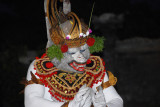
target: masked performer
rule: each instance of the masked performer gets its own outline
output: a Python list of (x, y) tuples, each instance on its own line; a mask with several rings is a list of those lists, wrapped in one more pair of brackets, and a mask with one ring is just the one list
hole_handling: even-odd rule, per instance
[(90, 53), (102, 51), (103, 45), (103, 38), (90, 35), (91, 31), (86, 24), (79, 20), (79, 19), (75, 13), (71, 12), (71, 3), (67, 0), (60, 0), (60, 2), (63, 2), (63, 9), (57, 9), (57, 0), (45, 0), (45, 5), (46, 20), (48, 40), (46, 49), (46, 53), (40, 58), (36, 58), (31, 64), (28, 71), (27, 77), (27, 81), (25, 89), (25, 107), (92, 107), (90, 106), (97, 107), (123, 107), (123, 101), (116, 91), (113, 86), (117, 80), (111, 72), (106, 72), (103, 60), (98, 56), (94, 56), (90, 55)]

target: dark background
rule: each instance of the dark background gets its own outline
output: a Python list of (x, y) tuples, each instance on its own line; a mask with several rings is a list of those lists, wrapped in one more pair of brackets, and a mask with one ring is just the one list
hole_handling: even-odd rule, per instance
[[(159, 99), (160, 97), (159, 90), (160, 54), (160, 20), (160, 0), (95, 0), (95, 6), (92, 19), (91, 28), (94, 34), (98, 36), (103, 36), (106, 38), (104, 51), (101, 53), (95, 53), (95, 55), (100, 55), (106, 62), (106, 69), (111, 70), (118, 79), (117, 85), (115, 87), (123, 99), (125, 107), (159, 107), (160, 103)], [(45, 21), (45, 15), (43, 9), (43, 0), (35, 0), (29, 1), (25, 0), (4, 0), (0, 2), (0, 26), (1, 24), (0, 33), (1, 37), (0, 48), (0, 56), (1, 54), (0, 63), (0, 77), (1, 107), (24, 107), (24, 98), (23, 94), (19, 94), (20, 91), (23, 90), (23, 85), (19, 84), (20, 80), (26, 76), (27, 70), (30, 62), (37, 56), (41, 56), (45, 52), (45, 48), (47, 40)], [(71, 0), (72, 6), (72, 11), (74, 12), (87, 23), (89, 22), (90, 15), (92, 7), (94, 0)]]

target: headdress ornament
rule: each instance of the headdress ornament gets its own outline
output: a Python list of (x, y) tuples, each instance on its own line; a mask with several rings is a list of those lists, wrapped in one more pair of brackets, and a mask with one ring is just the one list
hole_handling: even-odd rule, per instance
[[(47, 0), (47, 16), (51, 27), (50, 31), (49, 29), (51, 39), (55, 45), (61, 45), (59, 46), (66, 45), (70, 48), (77, 47), (79, 47), (85, 44), (87, 41), (91, 32), (87, 25), (80, 21), (80, 20), (76, 14), (72, 12), (70, 12), (66, 14), (60, 10), (57, 9), (57, 0)], [(61, 0), (60, 0), (61, 2), (63, 1)]]
[[(84, 22), (83, 23), (73, 11), (72, 13), (70, 8), (71, 8), (69, 0), (45, 0), (45, 9), (46, 15), (47, 31), (48, 37), (47, 50), (47, 54), (50, 59), (56, 58), (60, 60), (63, 58), (63, 54), (61, 53), (64, 53), (68, 51), (68, 48), (73, 48), (82, 46), (87, 43), (89, 47), (90, 53), (102, 51), (104, 42), (104, 38), (103, 37), (99, 37), (93, 36), (91, 37), (90, 33), (92, 33), (92, 31), (93, 30), (89, 29), (91, 21), (94, 5), (93, 6), (89, 23), (89, 28)], [(59, 2), (63, 2), (63, 12), (62, 9), (61, 7), (58, 11), (57, 7)]]

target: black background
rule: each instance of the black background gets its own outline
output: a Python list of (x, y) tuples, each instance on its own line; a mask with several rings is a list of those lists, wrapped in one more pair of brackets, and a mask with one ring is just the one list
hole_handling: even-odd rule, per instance
[[(154, 44), (156, 40), (160, 40), (160, 20), (160, 0), (95, 0), (95, 6), (93, 16), (99, 16), (105, 13), (111, 13), (115, 15), (123, 14), (123, 21), (124, 22), (120, 23), (121, 27), (116, 27), (119, 25), (114, 24), (114, 29), (110, 29), (113, 23), (109, 24), (105, 23), (91, 23), (91, 27), (95, 35), (105, 36), (106, 40), (104, 52), (96, 55), (100, 55), (107, 62), (106, 67), (114, 73), (118, 78), (118, 82), (115, 87), (124, 100), (124, 107), (159, 107), (160, 105), (159, 99), (160, 95), (159, 93), (160, 51), (160, 44)], [(34, 0), (30, 1), (26, 0), (5, 0), (0, 2), (0, 41), (0, 56), (1, 54), (0, 63), (0, 77), (1, 107), (23, 107), (24, 103), (23, 94), (19, 94), (20, 91), (23, 90), (23, 85), (20, 85), (19, 82), (22, 78), (26, 76), (27, 71), (29, 64), (20, 63), (19, 58), (22, 56), (27, 56), (26, 53), (31, 50), (35, 50), (38, 56), (45, 52), (45, 48), (47, 40), (45, 21), (45, 17), (43, 4), (43, 0)], [(134, 38), (141, 38), (144, 43), (141, 43), (144, 45), (148, 43), (145, 39), (152, 41), (153, 47), (159, 47), (152, 51), (150, 49), (138, 51), (120, 52), (115, 51), (116, 47), (117, 49), (116, 41), (132, 40)], [(90, 16), (94, 0), (71, 0), (72, 6), (72, 11), (74, 12), (88, 24)], [(101, 26), (97, 29), (95, 29), (95, 26)], [(132, 44), (136, 46), (136, 42)]]

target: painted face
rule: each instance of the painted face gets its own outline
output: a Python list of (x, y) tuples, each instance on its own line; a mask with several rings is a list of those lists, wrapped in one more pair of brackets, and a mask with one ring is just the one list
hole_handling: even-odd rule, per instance
[(90, 56), (90, 51), (89, 53), (88, 45), (86, 44), (80, 47), (74, 48), (69, 48), (67, 52), (62, 54), (65, 56), (60, 60), (62, 61), (60, 61), (55, 58), (52, 61), (52, 62), (58, 69), (66, 71), (71, 72), (83, 73), (84, 71), (85, 66), (86, 68), (86, 63)]

